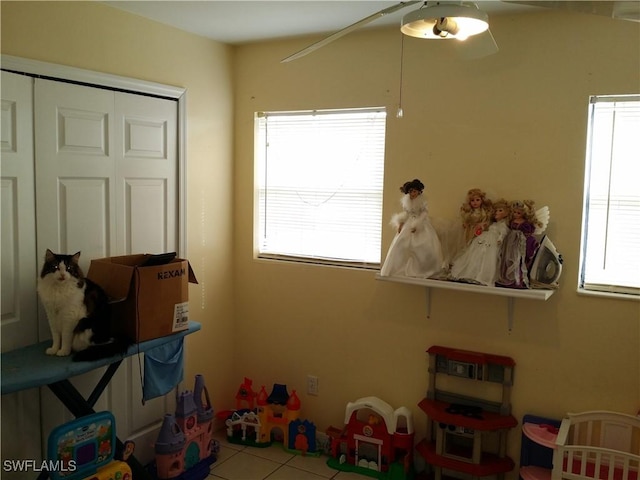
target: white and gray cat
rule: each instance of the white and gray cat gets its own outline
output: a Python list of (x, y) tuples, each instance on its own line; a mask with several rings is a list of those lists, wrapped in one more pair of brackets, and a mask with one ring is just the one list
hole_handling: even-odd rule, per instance
[(47, 249), (37, 288), (41, 300), (47, 315), (53, 342), (51, 347), (45, 350), (47, 355), (67, 356), (74, 352), (73, 361), (90, 361), (124, 353), (132, 342), (121, 336), (114, 336), (111, 327), (111, 314), (107, 296), (101, 287), (85, 277), (79, 263), (80, 251), (73, 255), (57, 254)]

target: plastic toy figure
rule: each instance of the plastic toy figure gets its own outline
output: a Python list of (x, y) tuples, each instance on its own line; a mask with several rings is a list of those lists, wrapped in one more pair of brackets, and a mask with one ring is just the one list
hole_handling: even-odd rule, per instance
[(391, 223), (397, 229), (397, 233), (392, 242), (381, 270), (381, 276), (404, 276), (424, 278), (439, 277), (443, 270), (443, 257), (441, 244), (436, 232), (429, 219), (427, 204), (422, 195), (425, 186), (418, 178), (404, 184), (400, 189), (404, 195), (401, 200), (404, 211), (393, 215)]
[(478, 284), (492, 286), (496, 283), (503, 238), (509, 233), (508, 219), (510, 211), (509, 203), (505, 199), (500, 199), (493, 204), (493, 221), (487, 230), (474, 237), (468, 247), (459, 257), (454, 260), (451, 270), (451, 279)]
[(496, 283), (499, 286), (514, 288), (529, 288), (529, 271), (532, 261), (539, 246), (539, 242), (534, 235), (542, 233), (546, 228), (549, 217), (548, 207), (543, 207), (536, 212), (533, 200), (511, 202), (510, 229), (503, 243), (501, 254), (499, 277)]
[(309, 444), (307, 436), (305, 435), (306, 431), (304, 425), (299, 425), (297, 428), (298, 433), (296, 434), (295, 439), (294, 446), (296, 450), (300, 451), (302, 456), (304, 457), (309, 449)]
[(488, 228), (491, 221), (492, 208), (490, 200), (486, 198), (486, 193), (478, 188), (468, 190), (466, 202), (461, 205), (460, 212), (463, 221), (464, 235), (466, 244), (470, 243), (474, 236), (478, 236)]

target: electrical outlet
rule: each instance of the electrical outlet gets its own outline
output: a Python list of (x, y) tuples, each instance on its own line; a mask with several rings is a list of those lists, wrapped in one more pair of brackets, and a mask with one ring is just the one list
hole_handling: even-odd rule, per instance
[(309, 375), (307, 377), (307, 393), (310, 395), (318, 395), (319, 393), (318, 382), (319, 384), (318, 378), (317, 376)]

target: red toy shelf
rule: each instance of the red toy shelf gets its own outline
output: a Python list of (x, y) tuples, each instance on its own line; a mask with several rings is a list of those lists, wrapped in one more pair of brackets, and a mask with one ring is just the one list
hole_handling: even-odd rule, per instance
[[(443, 480), (443, 469), (461, 472), (476, 478), (490, 476), (503, 480), (505, 474), (514, 468), (514, 461), (506, 455), (508, 431), (518, 425), (518, 421), (511, 414), (510, 396), (513, 383), (513, 369), (516, 363), (511, 357), (433, 345), (427, 349), (429, 356), (429, 385), (426, 397), (417, 404), (427, 417), (427, 436), (416, 448), (433, 470), (436, 480)], [(491, 401), (490, 398), (474, 397), (437, 389), (435, 379), (441, 375), (452, 376), (476, 383), (491, 382), (501, 384), (500, 402)], [(487, 437), (493, 438), (493, 444), (482, 446)]]
[(426, 352), (430, 354), (441, 355), (450, 360), (452, 360), (477, 364), (492, 364), (515, 367), (515, 361), (509, 357), (484, 353), (457, 349), (436, 345), (430, 347)]
[(417, 405), (435, 422), (450, 424), (481, 431), (490, 431), (514, 428), (518, 425), (517, 419), (511, 415), (501, 415), (497, 413), (483, 411), (480, 416), (483, 418), (476, 418), (463, 415), (450, 413), (446, 411), (450, 406), (450, 403), (425, 398)]
[(436, 443), (423, 440), (416, 446), (416, 450), (422, 455), (429, 464), (439, 467), (457, 471), (477, 477), (481, 477), (509, 472), (514, 468), (514, 463), (512, 459), (508, 457), (500, 457), (494, 454), (483, 452), (482, 459), (480, 464), (475, 464), (465, 461), (446, 457), (436, 454)]

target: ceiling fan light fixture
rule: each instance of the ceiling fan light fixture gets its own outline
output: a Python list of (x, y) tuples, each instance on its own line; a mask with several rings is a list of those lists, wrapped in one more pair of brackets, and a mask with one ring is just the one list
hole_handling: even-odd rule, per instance
[(406, 35), (418, 38), (431, 39), (456, 39), (463, 40), (471, 36), (482, 33), (488, 29), (488, 15), (473, 4), (439, 4), (431, 6), (427, 6), (411, 12), (404, 16), (402, 21), (401, 32)]
[(448, 17), (444, 17), (437, 21), (433, 28), (433, 33), (441, 37), (446, 37), (450, 35), (458, 35), (460, 31), (460, 28), (457, 23), (453, 18)]

